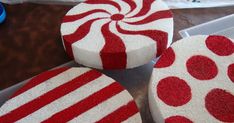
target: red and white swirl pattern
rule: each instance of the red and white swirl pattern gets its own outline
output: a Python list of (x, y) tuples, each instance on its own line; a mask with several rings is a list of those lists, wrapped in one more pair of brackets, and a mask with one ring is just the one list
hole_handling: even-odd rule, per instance
[(163, 52), (172, 41), (173, 27), (173, 21), (172, 14), (168, 7), (160, 0), (87, 0), (86, 2), (78, 4), (67, 13), (63, 19), (61, 27), (61, 32), (65, 49), (69, 56), (75, 59), (76, 62), (91, 67), (102, 69), (123, 69), (136, 67), (145, 64), (157, 55), (158, 57)]
[(171, 45), (162, 55), (156, 64), (151, 77), (151, 81), (149, 87), (149, 100), (150, 108), (153, 118), (158, 123), (163, 123), (164, 121), (167, 123), (209, 123), (234, 122), (234, 40), (221, 36), (195, 36), (193, 37), (185, 38)]
[(109, 122), (117, 123), (121, 122), (126, 123), (142, 123), (141, 117), (136, 104), (132, 97), (119, 83), (95, 70), (93, 70), (86, 68), (61, 68), (45, 72), (33, 78), (25, 85), (12, 96), (0, 109), (0, 123), (11, 123), (15, 122), (20, 123), (63, 123), (67, 122), (72, 123), (111, 123)]

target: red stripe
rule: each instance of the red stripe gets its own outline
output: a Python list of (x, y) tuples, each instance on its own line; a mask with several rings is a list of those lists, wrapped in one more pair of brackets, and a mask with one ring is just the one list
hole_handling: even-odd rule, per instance
[(100, 9), (96, 9), (94, 10), (88, 11), (80, 14), (74, 15), (68, 15), (64, 16), (63, 21), (63, 23), (75, 21), (83, 18), (91, 14), (99, 12), (103, 12), (109, 14), (111, 14), (105, 10)]
[(96, 18), (98, 19), (93, 19), (88, 21), (83, 24), (73, 33), (69, 35), (64, 35), (63, 38), (64, 43), (66, 50), (66, 51), (69, 56), (69, 57), (74, 58), (72, 48), (72, 44), (82, 39), (83, 38), (89, 33), (91, 26), (96, 20), (100, 19), (102, 18)]
[(131, 9), (127, 14), (128, 14), (133, 11), (136, 7), (136, 3), (132, 0), (122, 0), (125, 2), (129, 5)]
[(125, 89), (119, 84), (120, 83), (115, 82), (110, 85), (93, 94), (85, 99), (66, 109), (54, 115), (48, 119), (42, 122), (45, 123), (52, 123), (56, 121), (63, 122), (67, 122), (78, 116), (83, 113), (101, 103), (111, 97), (119, 93)]
[(150, 15), (142, 20), (134, 22), (127, 22), (125, 23), (136, 25), (138, 25), (153, 22), (151, 21), (155, 21), (161, 19), (168, 18), (172, 18), (172, 14), (170, 10), (164, 10), (162, 11), (158, 11)]
[(149, 37), (155, 41), (157, 45), (157, 56), (160, 56), (162, 53), (167, 47), (168, 38), (168, 34), (165, 32), (157, 30), (151, 30), (135, 31), (131, 31), (122, 29), (117, 23), (116, 27), (119, 32), (125, 34), (140, 35), (144, 35)]
[(134, 101), (129, 102), (127, 105), (121, 107), (115, 111), (108, 115), (104, 117), (104, 118), (97, 122), (95, 123), (119, 123), (126, 120), (134, 115), (139, 112), (137, 107)]
[(96, 79), (102, 75), (102, 74), (94, 70), (90, 70), (92, 71), (87, 72), (76, 78), (56, 88), (37, 98), (29, 102), (10, 112), (0, 117), (0, 123), (3, 122), (5, 123), (14, 122), (36, 111), (42, 107), (54, 101), (59, 98), (60, 98), (69, 93), (77, 89), (91, 81)]
[[(120, 11), (121, 11), (121, 9), (120, 5), (112, 0), (88, 0), (84, 3), (91, 4), (109, 4), (115, 7)], [(104, 7), (104, 9), (105, 9), (105, 8)]]
[(142, 7), (143, 5), (142, 9), (135, 15), (131, 17), (137, 17), (142, 16), (146, 14), (150, 11), (152, 3), (156, 0), (143, 0)]
[(57, 69), (44, 72), (43, 73), (38, 75), (27, 82), (27, 84), (25, 85), (15, 93), (11, 96), (11, 98), (15, 97), (34, 87), (51, 78), (56, 76), (61, 73), (69, 69), (69, 68), (64, 67), (62, 68)]
[(103, 35), (105, 39), (105, 44), (103, 48), (100, 53), (100, 54), (102, 61), (104, 70), (105, 69), (124, 69), (126, 68), (127, 60), (127, 56), (125, 51), (126, 49), (124, 43), (123, 44), (122, 39), (115, 34), (110, 31), (109, 28), (109, 24), (111, 23), (106, 23), (102, 28), (101, 30)]

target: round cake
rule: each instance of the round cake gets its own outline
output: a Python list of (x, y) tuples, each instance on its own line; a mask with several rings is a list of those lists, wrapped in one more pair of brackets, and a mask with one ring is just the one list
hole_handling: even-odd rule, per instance
[(31, 123), (39, 122), (48, 123), (54, 122), (89, 123), (97, 122), (98, 123), (106, 123), (111, 122), (115, 123), (119, 122), (132, 123), (140, 123), (142, 122), (140, 114), (136, 104), (130, 94), (119, 83), (95, 70), (93, 70), (86, 68), (60, 68), (45, 72), (33, 78), (24, 86), (15, 93), (0, 109), (0, 123), (10, 123), (14, 122)]
[(209, 123), (234, 122), (234, 44), (233, 40), (222, 36), (212, 35), (214, 36), (195, 36), (183, 39), (172, 44), (171, 47), (166, 50), (155, 65), (151, 78), (149, 89), (149, 99), (150, 109), (154, 120), (158, 123)]
[(121, 69), (132, 68), (143, 65), (147, 63), (156, 56), (160, 56), (162, 53), (172, 41), (173, 31), (173, 21), (172, 14), (168, 7), (160, 0), (117, 0), (113, 1), (109, 0), (88, 0), (79, 4), (70, 10), (64, 17), (61, 26), (61, 33), (65, 50), (70, 57), (74, 59), (78, 63), (87, 66), (100, 69)]

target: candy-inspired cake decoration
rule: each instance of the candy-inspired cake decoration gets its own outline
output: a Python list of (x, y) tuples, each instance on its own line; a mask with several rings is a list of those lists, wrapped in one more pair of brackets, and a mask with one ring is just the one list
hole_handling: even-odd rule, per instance
[(234, 122), (234, 95), (229, 92), (226, 91), (226, 90), (215, 88), (208, 93), (205, 98), (205, 106), (209, 113), (213, 116), (220, 121), (227, 122)]
[(233, 54), (234, 50), (234, 46), (233, 42), (229, 39), (224, 37), (211, 36), (206, 40), (206, 44), (207, 48), (217, 55), (223, 56), (227, 56)]
[(162, 101), (168, 105), (173, 106), (180, 106), (185, 104), (190, 101), (191, 97), (191, 90), (190, 88), (185, 81), (179, 78), (175, 77), (168, 77), (159, 81), (158, 85), (157, 86), (157, 92), (158, 96)]
[(223, 36), (215, 36), (194, 36), (180, 40), (172, 44), (171, 47), (166, 50), (155, 64), (151, 79), (149, 86), (149, 103), (151, 112), (154, 119), (157, 123), (207, 123), (211, 123), (234, 122), (234, 49), (234, 45), (233, 40)]
[(64, 17), (61, 26), (61, 31), (64, 47), (68, 55), (79, 63), (91, 67), (102, 69), (123, 69), (136, 67), (148, 63), (153, 58), (162, 54), (162, 53), (172, 41), (173, 29), (173, 23), (172, 14), (168, 7), (160, 0), (115, 0), (117, 1), (109, 0), (88, 0), (79, 4), (70, 10)]
[(205, 56), (199, 55), (195, 55), (197, 56), (193, 56), (188, 59), (186, 63), (186, 67), (189, 74), (195, 78), (201, 80), (206, 80), (213, 79), (218, 73), (218, 69), (214, 61), (209, 58)]
[(141, 123), (141, 117), (138, 110), (137, 106), (131, 95), (120, 84), (114, 80), (104, 75), (97, 71), (86, 68), (61, 68), (45, 72), (33, 78), (25, 85), (14, 94), (0, 109), (0, 123), (23, 122), (40, 122), (44, 123), (57, 122), (72, 122), (87, 123), (92, 122), (103, 123), (112, 122)]
[(165, 120), (165, 123), (194, 123), (192, 121), (182, 116), (172, 116), (168, 118)]
[(169, 47), (169, 48), (164, 51), (164, 54), (163, 52), (160, 58), (157, 62), (157, 64), (155, 64), (155, 67), (158, 68), (168, 67), (168, 66), (172, 65), (175, 59), (175, 54), (172, 48)]

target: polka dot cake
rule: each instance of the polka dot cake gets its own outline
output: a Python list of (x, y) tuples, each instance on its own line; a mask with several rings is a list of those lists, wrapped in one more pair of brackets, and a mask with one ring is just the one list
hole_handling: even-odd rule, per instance
[(142, 122), (140, 114), (138, 110), (137, 106), (132, 97), (119, 83), (112, 79), (104, 75), (97, 71), (86, 68), (60, 68), (45, 72), (33, 78), (24, 86), (13, 95), (0, 109), (0, 123), (10, 123), (14, 122), (21, 123), (40, 123), (38, 122), (47, 123), (55, 122), (84, 123), (106, 123), (111, 122), (116, 123), (120, 122), (127, 123), (140, 123)]
[(234, 122), (234, 45), (233, 40), (222, 36), (217, 36), (195, 36), (183, 39), (174, 43), (174, 44), (163, 53), (154, 67), (149, 87), (149, 99), (150, 109), (154, 120), (158, 123), (207, 123)]
[(172, 14), (166, 4), (160, 0), (88, 0), (77, 5), (68, 12), (63, 19), (61, 26), (61, 33), (65, 50), (69, 56), (82, 65), (100, 69), (122, 69), (138, 67), (147, 63), (155, 57), (160, 55), (167, 47), (171, 43), (173, 34), (173, 21)]

